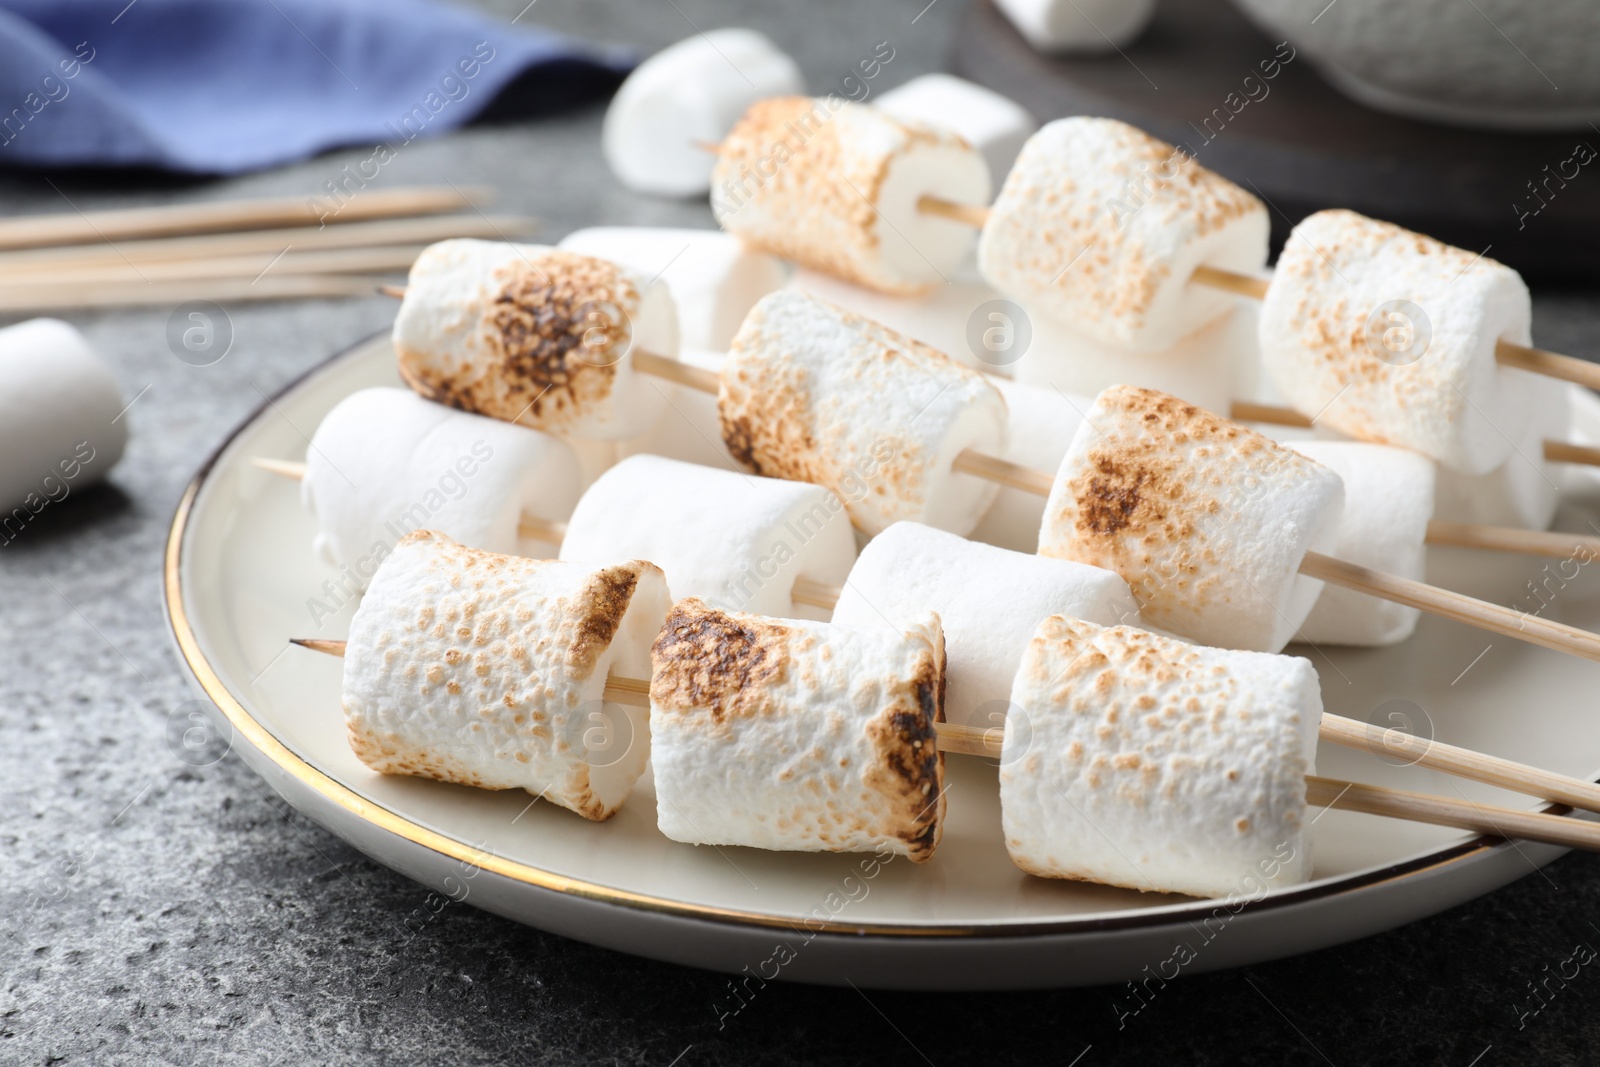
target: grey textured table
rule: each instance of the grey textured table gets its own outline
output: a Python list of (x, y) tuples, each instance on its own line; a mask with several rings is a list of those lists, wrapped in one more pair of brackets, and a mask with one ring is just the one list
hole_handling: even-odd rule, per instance
[[(180, 491), (201, 459), (233, 425), (291, 377), (390, 321), (393, 304), (379, 299), (234, 307), (235, 347), (218, 365), (198, 369), (176, 360), (164, 342), (168, 309), (70, 316), (113, 361), (132, 408), (133, 444), (110, 484), (54, 506), (0, 555), (4, 626), (0, 678), (0, 1063), (408, 1062), (693, 1064), (1032, 1061), (1056, 1063), (1452, 1063), (1588, 1062), (1600, 1035), (1600, 971), (1589, 966), (1565, 984), (1551, 977), (1579, 943), (1599, 946), (1600, 861), (1574, 855), (1468, 906), (1369, 940), (1249, 970), (1189, 977), (1165, 987), (1119, 1030), (1116, 988), (964, 996), (890, 993), (769, 985), (719, 1029), (727, 978), (596, 949), (451, 905), (413, 939), (403, 924), (427, 894), (286, 808), (235, 756), (196, 770), (179, 760), (167, 738), (174, 710), (190, 696), (170, 648), (160, 608), (160, 547)], [(880, 88), (943, 65), (960, 0), (831, 1), (745, 11), (707, 0), (641, 5), (614, 0), (542, 0), (525, 18), (653, 48), (720, 24), (761, 26), (800, 59), (814, 88), (832, 87), (880, 39), (896, 48)], [(541, 215), (551, 238), (592, 222), (711, 226), (704, 205), (643, 200), (617, 187), (598, 157), (598, 111), (527, 125), (474, 128), (442, 141), (412, 143), (382, 173), (379, 185), (469, 180), (497, 187), (503, 208)], [(0, 174), (0, 211), (14, 212), (311, 191), (366, 154), (357, 149), (237, 181), (197, 184), (113, 181)], [(1565, 351), (1600, 352), (1600, 312), (1590, 294), (1540, 295), (1536, 341)], [(1550, 979), (1544, 1002), (1530, 998), (1529, 983)], [(500, 0), (506, 19), (526, 0)]]

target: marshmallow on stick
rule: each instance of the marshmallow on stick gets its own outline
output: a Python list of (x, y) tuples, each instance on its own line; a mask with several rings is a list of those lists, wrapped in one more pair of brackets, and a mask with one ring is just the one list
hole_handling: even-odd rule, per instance
[(993, 454), (1001, 447), (1006, 431), (1006, 408), (997, 390), (984, 377), (932, 349), (866, 319), (800, 293), (786, 289), (765, 297), (750, 313), (723, 366), (718, 403), (724, 440), (733, 456), (757, 473), (820, 484), (834, 490), (844, 501), (856, 526), (871, 535), (898, 521), (911, 519), (964, 535), (974, 527), (996, 495), (994, 483), (951, 470), (956, 457), (967, 448)]
[(1484, 473), (1504, 463), (1534, 417), (1535, 375), (1496, 363), (1496, 343), (1502, 339), (1524, 345), (1530, 341), (1531, 304), (1521, 276), (1496, 261), (1346, 210), (1313, 213), (1294, 228), (1278, 261), (1262, 305), (1259, 338), (1265, 370), (1289, 403), (1318, 422), (1363, 440), (1409, 448), (1468, 475)]
[(1469, 475), (1441, 466), (1436, 473), (1435, 518), (1441, 521), (1517, 527), (1543, 531), (1550, 527), (1560, 503), (1563, 472), (1544, 458), (1545, 439), (1565, 440), (1571, 434), (1571, 396), (1575, 386), (1550, 379), (1536, 379), (1532, 406), (1535, 415), (1503, 464), (1484, 474)]
[(522, 516), (562, 521), (570, 514), (581, 492), (577, 458), (566, 444), (551, 435), (432, 403), (405, 389), (376, 387), (350, 394), (324, 417), (310, 442), (301, 489), (303, 501), (318, 523), (313, 547), (327, 563), (345, 567), (363, 585), (399, 538), (418, 528), (432, 529), (467, 546), (497, 553), (518, 554)]
[[(1425, 540), (1433, 508), (1435, 467), (1426, 457), (1401, 449), (1359, 442), (1317, 440), (1292, 442), (1290, 447), (1338, 474), (1345, 486), (1345, 499), (1334, 556), (1404, 578), (1422, 581), (1425, 569)], [(1349, 589), (1326, 585), (1294, 639), (1316, 644), (1380, 646), (1398, 643), (1413, 634), (1421, 611)]]
[(1015, 678), (1001, 758), (1000, 781), (1004, 834), (1012, 861), (1031, 874), (1211, 898), (1241, 892), (1260, 882), (1278, 885), (1305, 881), (1311, 869), (1306, 819), (1306, 775), (1312, 773), (1322, 708), (1317, 674), (1302, 658), (1194, 646), (1129, 627), (1106, 628), (1054, 615), (1040, 623)]
[(1255, 196), (1202, 167), (1182, 151), (1118, 120), (1070, 117), (1047, 124), (1026, 143), (991, 210), (979, 241), (978, 264), (986, 280), (1039, 315), (1054, 319), (1105, 344), (1135, 350), (1163, 350), (1231, 308), (1234, 296), (1189, 283), (1194, 269), (1205, 264), (1245, 273), (1262, 269), (1267, 259), (1269, 222), (1265, 206)]
[(663, 574), (652, 564), (638, 561), (601, 566), (507, 556), (466, 548), (435, 532), (420, 531), (404, 538), (378, 570), (351, 623), (344, 664), (343, 703), (351, 747), (364, 764), (381, 773), (412, 775), (489, 789), (522, 788), (592, 820), (606, 819), (620, 807), (649, 758), (649, 739), (643, 710), (603, 701), (607, 674), (648, 677), (650, 645), (670, 606)]
[(112, 372), (75, 328), (60, 320), (40, 318), (0, 329), (0, 545), (18, 536), (27, 523), (51, 503), (102, 479), (121, 457), (127, 440), (126, 406)]
[(1146, 623), (1213, 646), (1278, 652), (1294, 635), (1314, 605), (1323, 583), (1297, 572), (1308, 550), (1330, 554), (1337, 543), (1344, 491), (1338, 474), (1255, 432), (1167, 395), (1128, 386), (1103, 391), (1075, 436), (1048, 499), (1038, 552), (1114, 570), (1128, 580)]
[(833, 622), (866, 630), (887, 630), (930, 609), (940, 616), (948, 653), (946, 706), (948, 721), (978, 727), (999, 726), (1005, 715), (1012, 679), (1039, 620), (1056, 613), (1109, 626), (1138, 621), (1139, 615), (1125, 580), (1112, 572), (1064, 560), (1008, 551), (913, 523), (897, 523), (868, 543), (851, 572), (833, 614)]
[(718, 606), (758, 614), (792, 616), (801, 613), (790, 595), (797, 577), (834, 587), (846, 579), (855, 557), (855, 538), (842, 503), (834, 494), (817, 485), (753, 476), (640, 454), (617, 463), (586, 492), (573, 513), (561, 550), (561, 558), (587, 560), (647, 557), (663, 570), (674, 598), (696, 597)]
[(458, 408), (547, 431), (588, 438), (614, 438), (643, 433), (660, 415), (666, 401), (659, 385), (636, 376), (630, 360), (635, 351), (675, 358), (679, 346), (675, 309), (666, 286), (611, 262), (548, 247), (454, 238), (428, 247), (414, 263), (393, 331), (401, 376), (420, 395)]
[(833, 96), (815, 99), (795, 96), (763, 101), (753, 105), (720, 145), (712, 185), (711, 204), (719, 224), (757, 249), (883, 292), (907, 295), (925, 291), (947, 280), (972, 247), (974, 236), (969, 226), (919, 211), (918, 202), (923, 195), (976, 206), (988, 201), (991, 181), (983, 158), (956, 134), (902, 122), (874, 108)]
[(944, 651), (938, 616), (927, 612), (901, 632), (725, 613), (692, 598), (675, 604), (654, 645), (650, 719), (659, 829), (680, 842), (798, 851), (865, 851), (886, 847), (919, 863), (930, 859), (939, 840), (944, 809), (943, 758), (936, 745), (936, 724), (943, 719)]

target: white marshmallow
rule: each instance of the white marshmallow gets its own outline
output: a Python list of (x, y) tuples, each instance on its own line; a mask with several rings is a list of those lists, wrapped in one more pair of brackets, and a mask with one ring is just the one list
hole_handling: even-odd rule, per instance
[(572, 232), (558, 244), (561, 249), (621, 264), (640, 276), (665, 282), (676, 306), (681, 347), (725, 351), (748, 311), (762, 296), (783, 286), (789, 274), (784, 264), (774, 257), (747, 248), (736, 237), (719, 231), (640, 227), (593, 227)]
[(0, 329), (0, 544), (15, 538), (49, 504), (102, 479), (119, 460), (126, 444), (128, 416), (116, 381), (110, 370), (75, 328), (60, 320), (40, 318)]
[(832, 618), (835, 623), (865, 629), (892, 630), (930, 610), (938, 613), (946, 640), (947, 720), (983, 728), (1001, 726), (1017, 668), (1038, 624), (1047, 616), (1059, 614), (1109, 626), (1138, 622), (1138, 612), (1126, 582), (1112, 572), (1067, 561), (999, 549), (914, 523), (897, 523), (868, 543), (850, 574)]
[(636, 350), (675, 358), (679, 345), (675, 309), (666, 286), (611, 262), (543, 246), (454, 239), (431, 245), (415, 260), (393, 332), (401, 376), (421, 395), (459, 408), (556, 433), (605, 439), (636, 435), (648, 430), (666, 406), (663, 391), (634, 372), (631, 357)]
[[(715, 395), (700, 390), (663, 381), (655, 381), (655, 385), (665, 392), (668, 409), (646, 434), (620, 442), (621, 455), (652, 454), (696, 464), (728, 470), (740, 470), (723, 442)], [(680, 362), (702, 369), (719, 373), (726, 358), (725, 351), (686, 349), (679, 354)]]
[(1114, 385), (1133, 385), (1165, 392), (1210, 411), (1228, 412), (1234, 398), (1252, 395), (1258, 376), (1257, 307), (1255, 302), (1239, 301), (1219, 318), (1203, 325), (1161, 351), (1139, 352), (1104, 344), (1081, 332), (1043, 317), (1034, 319), (1032, 343), (1016, 364), (1015, 379), (1032, 384), (1092, 396)]
[(1155, 0), (995, 0), (995, 4), (1035, 49), (1046, 52), (1096, 53), (1113, 51), (1132, 42), (1147, 27), (1155, 8)]
[[(990, 349), (976, 349), (969, 334), (974, 316), (981, 316), (980, 307), (987, 302), (1003, 299), (999, 293), (965, 269), (956, 271), (949, 282), (917, 296), (897, 296), (874, 291), (812, 270), (799, 269), (788, 282), (787, 288), (820, 299), (880, 324), (939, 351), (964, 364), (983, 370), (1006, 371), (1013, 359), (1002, 344)], [(991, 324), (986, 317), (979, 327), (979, 339)]]
[(1000, 771), (1003, 828), (1012, 862), (1034, 875), (1098, 882), (1147, 891), (1221, 897), (1305, 881), (1311, 872), (1305, 778), (1312, 771), (1322, 706), (1317, 675), (1305, 659), (1198, 647), (1128, 627), (1107, 629), (1057, 616), (1043, 621), (1028, 648), (1010, 697), (1019, 710), (1006, 724)]
[(522, 515), (560, 521), (570, 514), (582, 490), (574, 454), (562, 441), (549, 435), (429, 402), (402, 388), (367, 388), (345, 398), (324, 417), (310, 441), (301, 489), (303, 503), (318, 523), (313, 548), (331, 565), (345, 568), (363, 585), (399, 539), (417, 529), (431, 529), (465, 545), (494, 553), (517, 554), (523, 543), (517, 528)]
[[(1000, 454), (1005, 459), (1035, 471), (1057, 471), (1077, 430), (1095, 400), (1091, 397), (996, 378), (991, 379), (1005, 401), (1009, 416), (1005, 445)], [(972, 539), (1019, 552), (1036, 553), (1045, 500), (1037, 494), (1001, 486), (992, 505), (972, 533)]]
[(1530, 296), (1518, 273), (1490, 259), (1346, 210), (1313, 213), (1294, 228), (1278, 261), (1261, 310), (1260, 345), (1266, 372), (1293, 407), (1355, 438), (1413, 449), (1466, 474), (1484, 473), (1506, 461), (1513, 441), (1522, 438), (1531, 416), (1534, 375), (1496, 364), (1496, 340), (1529, 343)]
[(573, 513), (560, 557), (581, 560), (648, 558), (663, 570), (674, 599), (695, 596), (719, 608), (790, 617), (799, 613), (790, 593), (796, 578), (803, 577), (835, 587), (844, 580), (855, 559), (855, 539), (844, 507), (835, 495), (819, 486), (709, 468), (649, 455), (635, 455), (615, 466), (586, 492)]
[(1146, 623), (1207, 645), (1271, 652), (1280, 651), (1306, 619), (1323, 585), (1297, 572), (1307, 550), (1331, 554), (1337, 543), (1344, 492), (1338, 474), (1255, 432), (1163, 394), (1131, 387), (1115, 387), (1102, 393), (1075, 436), (1056, 479), (1041, 528), (1039, 553), (1114, 570), (1128, 580)]
[(1562, 475), (1560, 468), (1544, 460), (1544, 440), (1568, 440), (1572, 429), (1571, 408), (1572, 391), (1580, 387), (1541, 377), (1533, 383), (1532, 419), (1505, 462), (1485, 474), (1469, 475), (1441, 467), (1436, 475), (1435, 518), (1444, 521), (1540, 529), (1549, 529), (1560, 503)]
[(936, 747), (935, 724), (942, 719), (942, 639), (937, 615), (925, 614), (901, 633), (721, 612), (692, 599), (676, 603), (654, 646), (650, 714), (659, 827), (665, 836), (681, 842), (798, 851), (859, 851), (886, 849), (919, 863), (931, 858), (940, 836), (944, 808), (942, 755)]
[(988, 200), (991, 186), (984, 158), (956, 135), (898, 121), (878, 109), (837, 98), (788, 97), (756, 103), (724, 139), (713, 176), (712, 207), (719, 224), (754, 247), (864, 286), (903, 296), (923, 292), (947, 280), (974, 245), (971, 227), (918, 210), (918, 199), (925, 195), (978, 206)]
[[(1424, 456), (1401, 449), (1359, 442), (1323, 441), (1296, 441), (1289, 446), (1337, 473), (1345, 484), (1345, 503), (1333, 556), (1404, 578), (1422, 581), (1425, 576), (1425, 542), (1435, 498), (1435, 465)], [(1326, 586), (1294, 639), (1315, 644), (1381, 646), (1402, 642), (1414, 632), (1421, 611), (1344, 588)]]
[(1204, 264), (1248, 273), (1265, 267), (1270, 226), (1265, 206), (1255, 196), (1201, 166), (1181, 150), (1114, 119), (1070, 118), (1048, 123), (1026, 143), (991, 210), (979, 243), (978, 264), (986, 280), (1040, 317), (1048, 317), (1109, 345), (1144, 351), (1165, 349), (1233, 307), (1234, 297), (1188, 281), (1195, 268)]
[(411, 775), (491, 789), (521, 788), (591, 819), (605, 819), (618, 809), (649, 759), (649, 736), (643, 710), (603, 701), (608, 672), (644, 679), (650, 670), (649, 647), (670, 606), (663, 577), (654, 565), (637, 561), (600, 566), (499, 555), (466, 548), (436, 533), (421, 530), (403, 539), (380, 567), (352, 620), (344, 664), (343, 703), (351, 748), (362, 762), (379, 773)]
[(726, 28), (692, 36), (657, 53), (638, 66), (621, 85), (609, 104), (602, 128), (601, 147), (607, 162), (619, 180), (634, 191), (671, 196), (691, 196), (706, 193), (716, 159), (697, 144), (717, 144), (750, 105), (761, 98), (804, 93), (804, 80), (797, 64), (764, 35), (749, 29)]
[(1019, 104), (987, 88), (947, 73), (932, 73), (916, 77), (877, 98), (874, 105), (901, 121), (948, 129), (957, 134), (984, 156), (991, 179), (998, 179), (1007, 173), (1025, 141), (1039, 127), (1032, 115)]
[(1004, 401), (989, 380), (932, 349), (863, 318), (795, 291), (778, 291), (759, 302), (736, 337), (722, 373), (718, 404), (724, 440), (733, 456), (757, 473), (822, 484), (844, 499), (854, 525), (871, 535), (900, 520), (918, 521), (961, 534), (971, 531), (995, 497), (994, 483), (951, 470), (956, 455), (969, 448), (992, 454), (1001, 448), (1007, 427)]

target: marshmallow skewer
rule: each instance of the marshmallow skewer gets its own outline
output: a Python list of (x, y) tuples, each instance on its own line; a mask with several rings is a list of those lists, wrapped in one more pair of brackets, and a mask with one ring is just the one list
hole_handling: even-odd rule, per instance
[[(838, 588), (798, 575), (794, 581), (790, 596), (795, 602), (831, 610), (840, 595)], [(518, 533), (522, 537), (553, 545), (561, 544), (568, 531), (568, 523), (525, 514), (519, 518)], [(257, 468), (288, 479), (301, 481), (305, 478), (307, 466), (301, 462), (258, 457), (251, 461)], [(318, 647), (318, 651), (329, 651)]]
[[(1488, 835), (1520, 839), (1600, 852), (1600, 825), (1552, 814), (1538, 813), (1307, 775), (1307, 801), (1311, 806), (1328, 807), (1469, 830)], [(1594, 798), (1572, 790), (1561, 777), (1480, 754), (1410, 737), (1405, 752), (1414, 755), (1413, 749), (1444, 749), (1453, 754), (1462, 754), (1461, 767), (1477, 768), (1477, 773), (1458, 772), (1464, 776), (1517, 790), (1527, 784), (1493, 768), (1502, 764), (1548, 778), (1549, 782), (1536, 796), (1568, 794), (1594, 805)], [(936, 729), (939, 750), (951, 753), (993, 758), (1000, 756), (1000, 730), (938, 722)], [(650, 681), (608, 674), (603, 694), (606, 701), (637, 707), (649, 707)], [(347, 642), (330, 639), (294, 638), (290, 642), (316, 652), (342, 658)], [(1368, 733), (1366, 724), (1357, 723), (1347, 729), (1351, 738)], [(1378, 750), (1391, 752), (1379, 741)], [(1571, 780), (1578, 786), (1595, 786)]]
[[(1495, 358), (1500, 365), (1524, 370), (1535, 374), (1581, 385), (1593, 389), (1600, 389), (1600, 365), (1577, 358), (1500, 339), (1495, 343)], [(1189, 282), (1257, 300), (1265, 300), (1270, 279), (1203, 264), (1194, 268)], [(990, 208), (959, 203), (925, 195), (918, 198), (917, 207), (920, 212), (956, 221), (981, 230), (989, 218)]]

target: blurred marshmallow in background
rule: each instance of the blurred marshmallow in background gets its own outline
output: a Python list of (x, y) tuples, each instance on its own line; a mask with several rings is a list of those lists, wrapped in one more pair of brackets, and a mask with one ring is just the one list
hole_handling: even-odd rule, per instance
[(1155, 7), (1155, 0), (995, 0), (995, 4), (1035, 49), (1046, 52), (1092, 53), (1113, 51), (1132, 42), (1148, 25)]
[(121, 457), (127, 440), (127, 419), (123, 414), (125, 403), (111, 371), (75, 328), (60, 320), (39, 318), (0, 330), (0, 510), (0, 544), (13, 539), (32, 516), (75, 491), (102, 479)]
[(635, 69), (615, 94), (605, 116), (601, 149), (617, 179), (636, 192), (686, 197), (707, 194), (716, 155), (697, 145), (714, 145), (721, 141), (750, 105), (764, 98), (804, 93), (804, 82), (797, 64), (761, 33), (745, 29), (727, 28), (696, 35), (662, 50)]
[(989, 89), (949, 74), (933, 73), (914, 78), (877, 99), (876, 106), (901, 121), (941, 127), (957, 133), (984, 156), (994, 185), (1002, 181), (1025, 141), (1037, 128), (1037, 123), (1031, 114), (1017, 103)]

